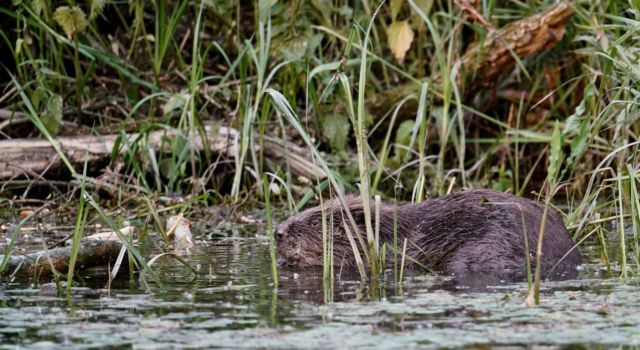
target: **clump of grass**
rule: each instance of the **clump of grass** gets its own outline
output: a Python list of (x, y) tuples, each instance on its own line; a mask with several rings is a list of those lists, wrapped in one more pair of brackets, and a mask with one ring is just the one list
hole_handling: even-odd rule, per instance
[(85, 162), (83, 169), (83, 174), (80, 187), (80, 192), (81, 194), (78, 203), (76, 222), (72, 239), (72, 246), (69, 261), (69, 266), (67, 274), (67, 291), (70, 291), (71, 287), (73, 284), (73, 278), (75, 270), (75, 265), (82, 238), (84, 232), (84, 228), (86, 224), (89, 211), (87, 209), (85, 201), (85, 182), (87, 167), (87, 162)]
[[(538, 233), (536, 252), (536, 262), (534, 276), (533, 287), (530, 286), (530, 290), (527, 299), (527, 304), (533, 305), (532, 300), (537, 305), (540, 301), (540, 291), (542, 260), (542, 250), (548, 213), (550, 209), (550, 203), (557, 189), (559, 181), (558, 180), (560, 166), (563, 159), (561, 147), (562, 141), (558, 121), (554, 126), (554, 130), (551, 138), (550, 155), (546, 185), (544, 209), (541, 220), (540, 229)], [(527, 271), (530, 271), (529, 264)], [(525, 235), (525, 242), (527, 241)]]

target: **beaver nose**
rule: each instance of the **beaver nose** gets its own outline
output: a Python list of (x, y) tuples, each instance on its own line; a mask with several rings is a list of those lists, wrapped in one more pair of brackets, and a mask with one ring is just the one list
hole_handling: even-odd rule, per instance
[(280, 240), (284, 239), (286, 232), (285, 233), (286, 229), (283, 224), (277, 224), (275, 228), (275, 236), (276, 240)]

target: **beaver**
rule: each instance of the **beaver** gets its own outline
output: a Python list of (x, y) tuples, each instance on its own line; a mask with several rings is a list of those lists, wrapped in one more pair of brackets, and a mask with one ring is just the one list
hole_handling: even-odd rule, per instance
[[(394, 216), (396, 220), (398, 248), (388, 247), (387, 252), (387, 262), (393, 261), (393, 250), (402, 251), (403, 242), (407, 239), (405, 263), (410, 267), (423, 266), (429, 269), (455, 275), (467, 275), (482, 272), (491, 272), (519, 278), (526, 275), (525, 233), (528, 238), (528, 257), (534, 269), (537, 243), (545, 205), (535, 201), (492, 190), (467, 190), (429, 199), (417, 204), (394, 205), (383, 201), (380, 208), (379, 243), (394, 245)], [(324, 205), (308, 209), (290, 218), (276, 226), (275, 231), (279, 264), (287, 266), (323, 266), (322, 231), (322, 210), (325, 210), (328, 230), (333, 236), (334, 266), (355, 267), (356, 263), (351, 245), (343, 225), (348, 221), (339, 199), (325, 201)], [(545, 277), (552, 271), (570, 279), (578, 274), (576, 268), (582, 261), (581, 255), (574, 245), (559, 214), (553, 208), (548, 209), (542, 248), (541, 271)], [(366, 239), (362, 202), (360, 196), (346, 195), (346, 203), (364, 240)], [(371, 200), (372, 223), (375, 216), (375, 203)], [(358, 244), (359, 251), (362, 255), (362, 247)]]

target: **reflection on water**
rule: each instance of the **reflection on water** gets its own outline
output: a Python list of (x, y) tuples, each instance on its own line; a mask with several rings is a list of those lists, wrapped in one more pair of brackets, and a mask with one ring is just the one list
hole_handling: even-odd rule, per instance
[[(13, 349), (15, 345), (52, 348), (103, 348), (129, 346), (140, 348), (274, 347), (278, 348), (363, 347), (387, 348), (541, 344), (558, 346), (583, 344), (587, 347), (621, 344), (640, 345), (640, 295), (633, 279), (626, 284), (599, 276), (600, 268), (594, 264), (586, 265), (579, 280), (544, 283), (541, 307), (527, 308), (522, 305), (526, 292), (526, 283), (510, 284), (492, 280), (489, 286), (416, 273), (406, 277), (401, 289), (389, 283), (375, 287), (360, 284), (357, 274), (337, 270), (332, 297), (323, 293), (322, 270), (279, 270), (279, 289), (274, 293), (266, 239), (237, 237), (215, 242), (202, 243), (187, 258), (198, 270), (198, 278), (192, 283), (189, 270), (169, 258), (159, 261), (154, 265), (167, 287), (167, 292), (156, 290), (149, 294), (137, 283), (130, 283), (126, 277), (117, 278), (110, 291), (105, 289), (105, 269), (98, 269), (84, 273), (84, 283), (69, 295), (59, 294), (51, 284), (33, 286), (23, 282), (0, 286), (0, 348)], [(330, 304), (323, 303), (326, 298), (334, 299)]]

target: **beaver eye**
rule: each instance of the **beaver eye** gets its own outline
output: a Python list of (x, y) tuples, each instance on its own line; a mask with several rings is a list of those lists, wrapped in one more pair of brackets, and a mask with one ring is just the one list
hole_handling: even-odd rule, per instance
[(320, 223), (318, 219), (313, 219), (312, 221), (311, 219), (310, 225), (313, 227), (317, 227), (321, 224)]

